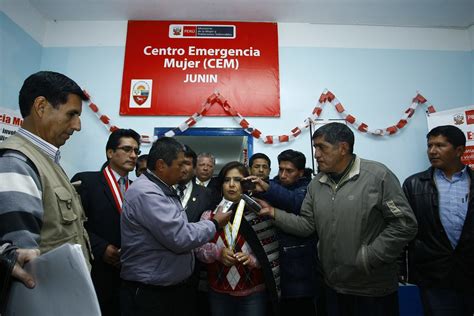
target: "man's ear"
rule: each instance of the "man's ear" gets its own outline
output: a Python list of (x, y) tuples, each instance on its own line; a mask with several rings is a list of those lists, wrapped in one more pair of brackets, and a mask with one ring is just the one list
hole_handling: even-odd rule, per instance
[(155, 171), (158, 171), (156, 172), (163, 170), (166, 164), (164, 160), (162, 159), (158, 159), (156, 162), (155, 167)]
[(340, 150), (343, 155), (348, 155), (349, 153), (349, 144), (346, 142), (340, 142), (339, 145)]
[(465, 150), (465, 146), (461, 146), (463, 145), (456, 147), (455, 149), (457, 157), (460, 157), (458, 158), (462, 157), (462, 154), (463, 156)]
[(297, 178), (302, 178), (304, 174), (305, 170), (303, 168), (302, 170), (298, 170), (298, 175), (299, 177)]
[(112, 155), (114, 151), (113, 149), (107, 149), (106, 154), (108, 159), (110, 160), (112, 157)]
[(33, 111), (36, 115), (37, 116), (41, 118), (44, 116), (45, 110), (48, 104), (48, 103), (47, 99), (43, 96), (39, 96), (34, 99), (31, 111), (32, 113)]

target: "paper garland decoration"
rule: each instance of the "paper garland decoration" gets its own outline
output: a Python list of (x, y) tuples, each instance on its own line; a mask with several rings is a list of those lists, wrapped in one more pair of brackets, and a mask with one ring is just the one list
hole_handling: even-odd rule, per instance
[[(303, 121), (303, 123), (292, 129), (289, 134), (285, 134), (277, 136), (273, 135), (265, 135), (258, 129), (254, 127), (233, 107), (228, 102), (220, 93), (216, 92), (210, 95), (205, 101), (201, 107), (200, 111), (195, 113), (175, 128), (168, 131), (163, 135), (169, 137), (173, 137), (182, 133), (194, 125), (204, 116), (211, 106), (217, 103), (223, 108), (226, 113), (230, 116), (249, 134), (255, 138), (261, 140), (266, 144), (283, 143), (291, 141), (297, 137), (312, 124), (316, 124), (318, 119), (323, 111), (323, 106), (327, 104), (332, 104), (335, 108), (341, 118), (342, 118), (359, 131), (377, 136), (388, 136), (396, 133), (407, 125), (419, 105), (425, 105), (429, 114), (434, 113), (435, 109), (433, 105), (427, 101), (425, 97), (418, 93), (412, 100), (411, 104), (405, 111), (401, 118), (396, 124), (380, 129), (369, 129), (368, 125), (347, 112), (342, 104), (332, 92), (326, 89), (321, 95), (316, 106), (313, 110), (311, 115)], [(87, 105), (93, 111), (109, 132), (115, 131), (118, 127), (110, 123), (110, 118), (106, 115), (101, 113), (97, 105), (90, 100)], [(150, 143), (154, 137), (141, 134), (141, 143)], [(89, 98), (91, 96), (85, 91), (84, 91)]]

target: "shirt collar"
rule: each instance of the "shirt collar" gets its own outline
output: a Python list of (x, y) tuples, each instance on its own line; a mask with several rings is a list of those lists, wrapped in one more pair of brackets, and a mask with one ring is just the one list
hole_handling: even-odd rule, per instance
[(61, 156), (59, 149), (38, 136), (34, 134), (23, 128), (20, 128), (17, 132), (18, 134), (22, 136), (35, 145), (44, 153), (54, 161), (55, 163), (59, 164), (59, 163)]
[(195, 181), (196, 179), (196, 184), (200, 185), (198, 184), (203, 183), (203, 187), (204, 186), (208, 187), (207, 186), (210, 182), (212, 178), (212, 177), (209, 179), (205, 181), (200, 181), (196, 176)]
[[(361, 162), (361, 158), (354, 154), (355, 157), (352, 166), (348, 172), (347, 177), (346, 175), (345, 179), (339, 179), (344, 181), (345, 182), (360, 174)], [(330, 176), (326, 173), (322, 173), (322, 175), (319, 180), (319, 182), (324, 183), (325, 183), (329, 182)]]
[[(184, 186), (185, 186), (185, 190), (188, 190), (192, 185), (192, 180), (188, 181)], [(173, 188), (177, 190), (179, 185), (180, 184), (177, 184), (173, 185)]]
[(461, 170), (453, 174), (452, 179), (450, 180), (446, 177), (445, 173), (441, 170), (436, 168), (434, 171), (436, 177), (438, 178), (442, 178), (447, 181), (452, 182), (465, 179), (468, 175), (467, 166), (464, 166)]
[[(111, 167), (110, 168), (110, 169), (112, 172), (114, 176), (117, 181), (118, 183), (118, 181), (122, 176), (118, 173)], [(125, 178), (126, 182), (128, 181), (128, 176), (123, 177)]]

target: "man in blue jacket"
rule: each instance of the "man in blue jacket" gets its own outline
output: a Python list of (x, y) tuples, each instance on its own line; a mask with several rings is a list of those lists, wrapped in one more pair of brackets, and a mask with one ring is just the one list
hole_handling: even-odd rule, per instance
[[(281, 303), (281, 315), (292, 315), (296, 310), (301, 311), (301, 315), (316, 315), (314, 299), (320, 283), (317, 271), (317, 238), (314, 234), (308, 237), (298, 237), (279, 231), (281, 287), (282, 296)], [(282, 152), (278, 156), (279, 170), (278, 175), (268, 183), (257, 177), (251, 177), (256, 184), (257, 196), (278, 208), (294, 214), (299, 214), (302, 203), (306, 194), (307, 187), (311, 179), (311, 169), (305, 169), (306, 158), (303, 153), (289, 149)]]
[(126, 192), (121, 217), (121, 257), (122, 269), (121, 312), (123, 316), (140, 315), (182, 315), (191, 316), (196, 314), (193, 304), (188, 304), (186, 299), (195, 295), (192, 276), (195, 264), (193, 249), (210, 241), (219, 229), (226, 225), (230, 218), (232, 212), (223, 213), (220, 209), (211, 220), (204, 220), (194, 223), (189, 223), (185, 211), (173, 186), (178, 183), (182, 176), (185, 158), (183, 145), (172, 138), (162, 137), (153, 144), (149, 154), (146, 172), (140, 176)]

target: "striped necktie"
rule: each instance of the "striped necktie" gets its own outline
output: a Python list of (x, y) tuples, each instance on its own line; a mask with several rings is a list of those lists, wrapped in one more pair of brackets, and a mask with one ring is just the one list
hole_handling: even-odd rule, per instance
[(124, 194), (126, 190), (126, 181), (125, 177), (120, 177), (118, 183), (119, 183), (119, 187), (122, 195), (122, 199), (124, 196)]
[(178, 195), (181, 201), (183, 201), (184, 196), (184, 192), (186, 188), (186, 186), (181, 184), (179, 184), (177, 188), (178, 190)]

